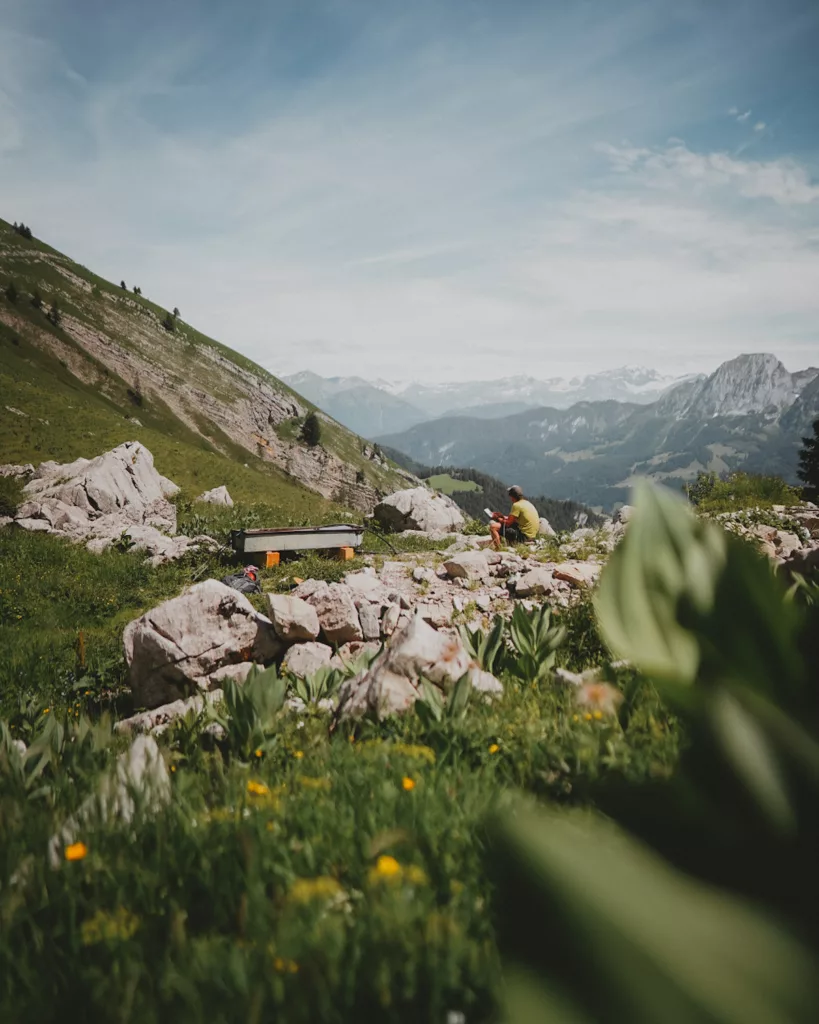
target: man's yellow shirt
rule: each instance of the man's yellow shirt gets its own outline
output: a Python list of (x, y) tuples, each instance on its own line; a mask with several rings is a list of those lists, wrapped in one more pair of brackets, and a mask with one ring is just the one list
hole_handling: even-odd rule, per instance
[(540, 526), (538, 513), (532, 503), (525, 499), (522, 499), (515, 502), (512, 506), (510, 514), (516, 518), (517, 525), (523, 535), (530, 539), (534, 539), (538, 535)]

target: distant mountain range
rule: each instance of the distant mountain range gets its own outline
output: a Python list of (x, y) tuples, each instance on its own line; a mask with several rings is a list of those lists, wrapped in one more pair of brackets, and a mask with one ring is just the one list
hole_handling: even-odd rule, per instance
[(635, 476), (648, 475), (678, 488), (702, 471), (726, 472), (736, 468), (776, 473), (794, 482), (800, 440), (819, 413), (819, 367), (790, 373), (774, 355), (752, 353), (726, 362), (710, 375), (681, 380), (648, 402), (607, 400), (577, 401), (568, 408), (546, 406), (495, 419), (490, 423), (474, 415), (457, 414), (415, 425), (399, 433), (380, 437), (378, 441), (428, 465), (471, 466), (537, 493), (605, 508), (626, 500)]
[(308, 370), (283, 378), (288, 385), (352, 430), (367, 438), (403, 431), (428, 420), (453, 415), (466, 415), (483, 419), (493, 419), (544, 406), (563, 410), (580, 401), (622, 401), (642, 404), (654, 402), (661, 394), (682, 381), (692, 379), (662, 375), (652, 369), (626, 367), (570, 379), (556, 378), (540, 380), (527, 376), (518, 376), (489, 381), (432, 384), (368, 381), (359, 377), (324, 378)]

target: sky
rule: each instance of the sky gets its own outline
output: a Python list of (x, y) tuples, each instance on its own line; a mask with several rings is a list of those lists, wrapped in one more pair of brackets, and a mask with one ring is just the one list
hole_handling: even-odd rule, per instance
[(0, 216), (32, 225), (35, 234), (108, 279), (140, 285), (144, 294), (280, 375), (299, 370), (434, 382), (526, 374), (548, 378), (642, 364), (670, 374), (709, 370), (741, 352), (772, 351), (792, 370), (819, 363), (819, 8), (815, 0), (365, 0), (142, 0), (2, 0), (0, 24)]

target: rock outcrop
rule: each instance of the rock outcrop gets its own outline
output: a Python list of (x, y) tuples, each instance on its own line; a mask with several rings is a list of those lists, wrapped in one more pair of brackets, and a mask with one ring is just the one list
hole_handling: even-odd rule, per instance
[(119, 543), (146, 553), (154, 565), (174, 560), (193, 550), (218, 548), (213, 538), (176, 536), (176, 507), (167, 499), (180, 489), (155, 469), (151, 452), (140, 443), (132, 440), (92, 460), (79, 459), (67, 464), (43, 462), (23, 489), (26, 500), (16, 510), (15, 525), (33, 532), (45, 532), (87, 544), (90, 551), (99, 553)]
[(282, 649), (269, 619), (257, 613), (245, 596), (215, 580), (207, 580), (192, 586), (181, 595), (163, 603), (125, 626), (123, 641), (135, 706), (152, 708), (186, 698), (198, 691), (211, 689), (223, 680), (216, 670), (249, 662), (269, 663)]
[(226, 486), (222, 485), (202, 493), (196, 499), (197, 502), (204, 502), (233, 508), (234, 502), (227, 489)]
[(426, 533), (456, 533), (464, 527), (465, 521), (462, 511), (452, 499), (444, 495), (437, 494), (424, 487), (417, 487), (396, 492), (384, 498), (376, 505), (373, 514), (381, 528), (390, 532), (400, 532), (406, 530), (417, 530)]

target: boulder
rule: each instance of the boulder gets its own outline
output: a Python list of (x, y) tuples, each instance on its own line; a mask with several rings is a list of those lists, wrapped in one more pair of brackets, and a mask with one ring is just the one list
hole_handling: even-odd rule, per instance
[(780, 557), (787, 557), (794, 551), (802, 548), (802, 541), (795, 533), (778, 530), (775, 543), (777, 547)]
[(234, 502), (227, 489), (226, 486), (222, 485), (202, 493), (195, 500), (198, 502), (203, 502), (230, 507), (233, 507)]
[(412, 577), (415, 582), (419, 584), (426, 583), (432, 583), (435, 579), (435, 573), (430, 568), (423, 566), (418, 566), (413, 569)]
[(35, 471), (34, 466), (30, 464), (19, 465), (13, 464), (0, 465), (0, 478), (6, 478), (27, 479), (33, 476)]
[(627, 505), (623, 505), (618, 509), (616, 510), (612, 518), (615, 524), (619, 523), (624, 525), (628, 523), (634, 514), (634, 506)]
[(437, 687), (444, 694), (448, 694), (463, 675), (468, 674), (476, 690), (486, 694), (502, 692), (502, 684), (488, 673), (482, 671), (470, 658), (459, 637), (437, 632), (417, 613), (396, 632), (391, 642), (372, 662), (367, 671), (343, 683), (340, 690), (334, 726), (342, 719), (370, 714), (379, 719), (408, 710), (423, 693), (421, 680), (425, 679)]
[(577, 587), (583, 587), (593, 585), (599, 577), (602, 567), (596, 563), (585, 562), (573, 563), (565, 562), (555, 566), (552, 572), (554, 579), (565, 581)]
[(293, 596), (303, 599), (317, 611), (322, 636), (327, 642), (334, 645), (341, 645), (350, 641), (364, 639), (357, 610), (350, 590), (342, 584), (335, 583), (331, 584), (317, 580), (308, 580), (294, 589)]
[(118, 757), (114, 773), (103, 780), (98, 793), (92, 795), (49, 841), (48, 856), (51, 867), (57, 869), (62, 862), (61, 851), (80, 837), (83, 827), (97, 820), (107, 822), (116, 820), (128, 824), (133, 820), (138, 804), (141, 815), (155, 813), (170, 800), (171, 793), (170, 778), (163, 758), (155, 740), (149, 736), (137, 736), (129, 748)]
[(474, 551), (455, 555), (444, 562), (444, 569), (451, 578), (460, 578), (480, 581), (488, 578), (490, 574), (489, 561), (486, 553), (482, 551)]
[(457, 533), (465, 526), (465, 518), (460, 508), (451, 498), (433, 492), (424, 487), (417, 487), (396, 492), (382, 499), (376, 506), (373, 513), (375, 519), (383, 530), (394, 532), (399, 532), (409, 529), (422, 531), (426, 533)]
[(200, 694), (164, 705), (149, 711), (142, 712), (117, 722), (114, 726), (114, 732), (129, 734), (134, 733), (147, 733), (158, 735), (165, 731), (171, 723), (192, 711), (199, 714), (207, 703), (217, 703), (223, 699), (223, 691), (219, 688), (204, 694)]
[(380, 610), (378, 606), (367, 602), (363, 602), (357, 605), (358, 616), (361, 627), (363, 638), (369, 641), (374, 641), (379, 639), (381, 635), (381, 621)]
[(118, 524), (109, 531), (101, 533), (100, 528), (95, 529), (95, 536), (85, 544), (90, 553), (98, 554), (119, 543), (125, 543), (129, 549), (146, 553), (150, 564), (155, 566), (179, 559), (188, 553), (203, 550), (217, 551), (220, 545), (213, 538), (203, 535), (192, 538), (182, 535), (172, 537), (162, 533), (156, 527), (147, 525), (134, 525), (121, 530)]
[(302, 644), (298, 644), (290, 647), (286, 652), (282, 662), (282, 668), (301, 678), (307, 678), (319, 670), (329, 665), (333, 656), (333, 651), (330, 646), (319, 642), (312, 641)]
[(554, 589), (554, 579), (552, 570), (543, 566), (532, 569), (517, 579), (515, 586), (515, 596), (522, 598), (550, 594)]
[(451, 624), (453, 608), (452, 602), (448, 599), (434, 601), (428, 601), (417, 605), (415, 610), (417, 615), (430, 625), (437, 628), (447, 626)]
[(212, 688), (211, 675), (225, 666), (252, 661), (267, 663), (282, 649), (269, 619), (257, 613), (245, 596), (215, 580), (207, 580), (192, 586), (180, 595), (163, 603), (127, 625), (123, 635), (125, 654), (135, 706), (153, 708), (186, 697), (198, 690)]
[(306, 601), (292, 595), (284, 595), (269, 593), (268, 598), (270, 617), (277, 636), (286, 643), (295, 643), (303, 641), (312, 641), (318, 639), (320, 628), (318, 616), (315, 608)]
[(27, 497), (41, 504), (41, 518), (50, 518), (48, 508), (56, 508), (57, 513), (65, 506), (72, 506), (84, 514), (85, 525), (80, 529), (79, 523), (66, 526), (64, 532), (70, 535), (87, 535), (95, 528), (102, 527), (108, 530), (115, 523), (123, 529), (130, 525), (151, 525), (174, 532), (176, 524), (175, 507), (164, 497), (163, 479), (155, 469), (151, 453), (139, 442), (130, 441), (92, 460), (80, 459), (65, 465), (50, 462), (42, 463), (23, 490)]
[(555, 537), (557, 534), (546, 517), (539, 517), (539, 536), (544, 537)]

